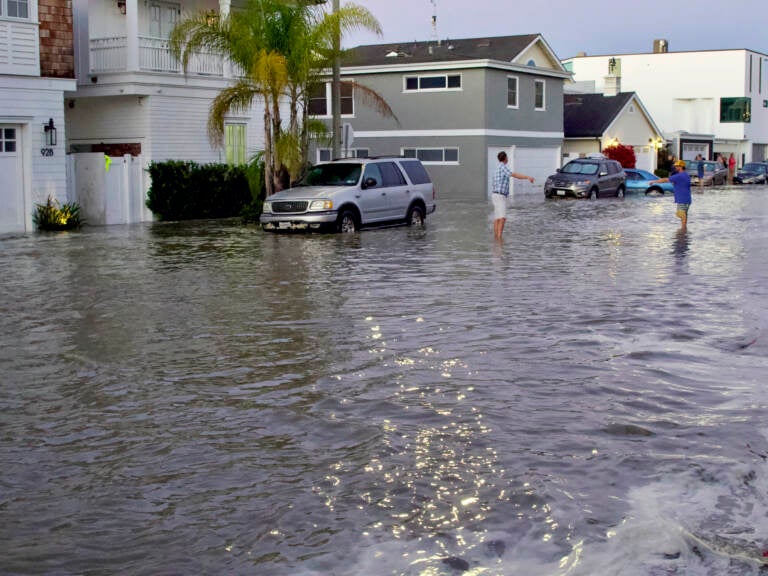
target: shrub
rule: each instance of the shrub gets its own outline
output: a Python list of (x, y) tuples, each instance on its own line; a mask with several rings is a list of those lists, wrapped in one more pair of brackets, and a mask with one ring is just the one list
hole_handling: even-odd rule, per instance
[(259, 152), (251, 158), (245, 168), (245, 172), (251, 193), (251, 201), (241, 210), (240, 215), (244, 223), (249, 223), (258, 222), (263, 209), (263, 203), (266, 196), (266, 187), (264, 179), (264, 167), (263, 152)]
[(662, 168), (657, 168), (654, 172), (654, 174), (660, 178), (665, 178), (669, 176), (669, 170)]
[(80, 216), (80, 207), (78, 203), (67, 203), (60, 205), (58, 201), (49, 196), (45, 204), (37, 204), (33, 216), (33, 223), (38, 230), (52, 231), (78, 229), (83, 225)]
[(151, 186), (148, 193), (147, 207), (162, 220), (180, 220), (210, 218), (226, 218), (236, 216), (252, 201), (245, 167), (222, 164), (208, 164), (202, 165), (189, 161), (151, 162), (148, 169), (151, 177)]
[(602, 151), (608, 158), (619, 162), (623, 168), (636, 168), (636, 158), (634, 150), (631, 146), (626, 146), (621, 144), (617, 144), (606, 148)]

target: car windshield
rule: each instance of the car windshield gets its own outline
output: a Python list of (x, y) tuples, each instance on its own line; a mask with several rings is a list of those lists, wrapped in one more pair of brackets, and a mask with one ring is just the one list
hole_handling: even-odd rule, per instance
[(757, 172), (761, 172), (762, 168), (760, 164), (754, 163), (748, 163), (743, 166), (742, 170), (746, 171)]
[(351, 186), (356, 184), (360, 177), (362, 170), (362, 165), (359, 163), (330, 163), (328, 164), (320, 164), (312, 167), (297, 185), (302, 186)]
[(565, 165), (562, 170), (563, 173), (572, 174), (580, 174), (593, 175), (597, 173), (598, 169), (598, 164), (596, 163), (572, 162)]

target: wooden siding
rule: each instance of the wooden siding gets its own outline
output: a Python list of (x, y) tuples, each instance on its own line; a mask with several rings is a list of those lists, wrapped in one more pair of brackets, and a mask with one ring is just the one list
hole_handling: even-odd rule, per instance
[(72, 0), (38, 0), (38, 11), (40, 23), (40, 73), (44, 76), (62, 78), (74, 78), (74, 44), (72, 10)]

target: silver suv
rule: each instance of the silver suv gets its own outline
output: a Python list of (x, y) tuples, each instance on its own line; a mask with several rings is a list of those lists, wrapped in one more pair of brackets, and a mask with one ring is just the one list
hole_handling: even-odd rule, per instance
[(436, 210), (435, 188), (427, 172), (418, 158), (378, 157), (374, 158), (350, 158), (317, 164), (292, 188), (275, 193), (265, 201), (260, 219), (263, 230), (274, 231), (331, 229), (340, 232), (355, 232), (365, 226), (387, 223), (404, 223), (410, 226), (424, 226), (427, 215)]
[(600, 155), (600, 157), (579, 158), (569, 162), (555, 174), (548, 177), (544, 187), (545, 197), (549, 198), (561, 196), (588, 197), (594, 199), (605, 196), (623, 197), (626, 189), (626, 175), (620, 163)]

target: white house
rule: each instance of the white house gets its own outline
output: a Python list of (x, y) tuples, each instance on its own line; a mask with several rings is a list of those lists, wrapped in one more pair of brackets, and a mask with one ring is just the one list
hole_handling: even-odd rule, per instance
[(202, 163), (246, 160), (249, 155), (263, 147), (263, 112), (254, 110), (230, 116), (225, 124), (226, 142), (212, 147), (207, 134), (207, 118), (211, 102), (233, 77), (230, 67), (220, 57), (202, 53), (192, 60), (186, 74), (171, 55), (168, 40), (171, 30), (179, 20), (202, 10), (228, 14), (231, 6), (229, 0), (191, 0), (171, 1), (149, 0), (73, 0), (75, 47), (76, 90), (67, 94), (66, 116), (69, 148), (73, 152), (101, 152), (113, 156), (141, 156), (144, 167), (151, 161), (188, 160)]
[(32, 216), (35, 204), (42, 204), (50, 197), (61, 202), (66, 202), (66, 179), (64, 113), (64, 91), (73, 90), (71, 13), (65, 0), (0, 0), (0, 234), (30, 231), (33, 227)]
[(768, 55), (747, 49), (669, 52), (666, 40), (656, 40), (653, 53), (590, 56), (582, 55), (563, 60), (564, 67), (572, 72), (575, 82), (594, 82), (595, 92), (603, 92), (607, 84), (615, 84), (621, 91), (636, 92), (668, 140), (678, 147), (672, 151), (676, 156), (689, 159), (701, 152), (711, 159), (715, 153), (734, 154), (739, 164), (768, 158)]

